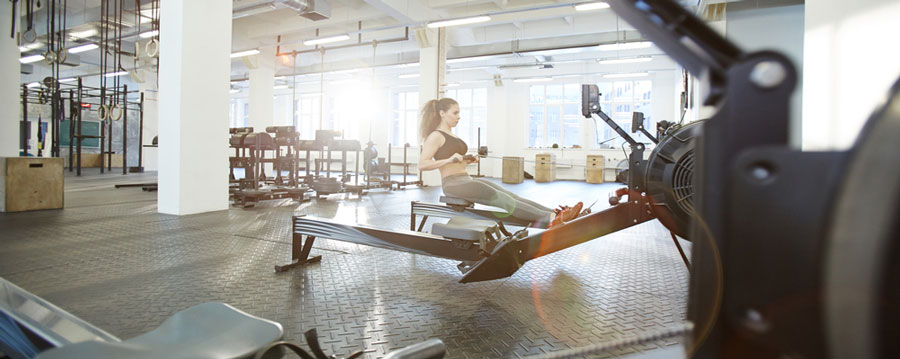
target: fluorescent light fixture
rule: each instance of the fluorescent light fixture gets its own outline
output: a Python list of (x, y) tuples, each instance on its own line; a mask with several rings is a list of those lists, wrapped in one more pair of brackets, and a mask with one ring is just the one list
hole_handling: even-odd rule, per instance
[(238, 89), (231, 89), (230, 92), (230, 94), (235, 94), (240, 92), (240, 90)]
[(647, 76), (650, 74), (647, 72), (638, 72), (636, 73), (625, 73), (605, 74), (601, 76), (604, 78), (618, 78), (637, 77), (642, 77)]
[(600, 64), (614, 64), (635, 63), (648, 62), (652, 61), (652, 57), (634, 57), (630, 58), (608, 59), (599, 59), (596, 61)]
[(445, 84), (445, 87), (456, 87), (460, 86), (460, 83), (449, 83)]
[(23, 57), (19, 59), (20, 63), (26, 64), (35, 62), (40, 61), (44, 59), (43, 55), (37, 54), (39, 55), (34, 55)]
[(340, 74), (346, 74), (355, 73), (361, 70), (359, 69), (348, 69), (344, 70), (341, 70), (326, 72), (328, 74), (333, 74), (331, 75)]
[(483, 55), (485, 56), (464, 57), (460, 58), (448, 59), (445, 62), (448, 64), (467, 62), (475, 61), (479, 61), (491, 59), (495, 58), (496, 55)]
[(33, 82), (26, 85), (27, 88), (32, 88), (41, 86), (42, 85), (38, 82)]
[(24, 46), (20, 46), (19, 49), (20, 52), (24, 52), (29, 50), (30, 49)]
[(129, 73), (126, 71), (118, 71), (120, 72), (109, 73), (105, 74), (105, 77), (114, 77), (119, 76), (126, 75)]
[(86, 38), (97, 35), (98, 31), (95, 29), (89, 29), (89, 30), (74, 32), (70, 32), (69, 35), (74, 38)]
[(91, 43), (83, 45), (82, 45), (70, 48), (66, 51), (73, 54), (93, 50), (99, 48), (99, 46), (95, 44)]
[(416, 78), (420, 77), (420, 74), (416, 73), (412, 74), (402, 74), (398, 76), (398, 78), (403, 79)]
[(236, 58), (254, 55), (258, 54), (261, 52), (257, 49), (250, 49), (252, 50), (247, 50), (233, 53), (229, 56), (232, 58)]
[(408, 63), (397, 65), (402, 68), (412, 67), (416, 67), (420, 66), (420, 63), (416, 62), (414, 63)]
[(456, 72), (461, 71), (476, 70), (491, 69), (495, 67), (493, 66), (475, 66), (473, 67), (450, 68), (447, 68), (446, 71), (449, 72)]
[(288, 87), (288, 85), (277, 85), (273, 87), (274, 90), (287, 89)]
[(634, 42), (618, 43), (598, 45), (596, 50), (602, 51), (625, 50), (647, 48), (652, 46), (652, 42), (646, 41), (637, 41), (639, 42)]
[(350, 38), (349, 35), (343, 34), (345, 35), (341, 35), (329, 37), (313, 39), (304, 41), (303, 44), (307, 46), (314, 46), (314, 45), (330, 43), (348, 40)]
[(149, 31), (141, 33), (138, 35), (142, 38), (151, 38), (156, 36), (159, 34), (159, 30), (151, 30), (153, 31)]
[(64, 78), (59, 80), (60, 83), (67, 82), (72, 82), (77, 80), (77, 78), (71, 77), (69, 78)]
[(585, 3), (579, 4), (574, 7), (576, 11), (588, 11), (601, 9), (605, 9), (611, 7), (605, 2), (595, 2), (591, 3)]
[(540, 77), (538, 78), (525, 78), (517, 79), (513, 80), (513, 82), (518, 83), (528, 83), (545, 82), (552, 81), (552, 78), (548, 77)]
[(477, 23), (486, 22), (491, 20), (490, 16), (476, 16), (474, 17), (462, 18), (456, 19), (437, 21), (431, 22), (427, 24), (427, 28), (436, 28), (463, 25)]

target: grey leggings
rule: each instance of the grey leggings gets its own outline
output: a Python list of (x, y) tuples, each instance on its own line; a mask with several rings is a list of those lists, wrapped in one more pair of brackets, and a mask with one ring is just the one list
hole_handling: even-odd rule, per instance
[(442, 187), (445, 195), (462, 198), (475, 203), (502, 208), (513, 217), (535, 222), (539, 224), (545, 224), (550, 220), (553, 210), (528, 199), (523, 198), (495, 183), (482, 179), (474, 179), (466, 174), (457, 174), (448, 176), (442, 179)]

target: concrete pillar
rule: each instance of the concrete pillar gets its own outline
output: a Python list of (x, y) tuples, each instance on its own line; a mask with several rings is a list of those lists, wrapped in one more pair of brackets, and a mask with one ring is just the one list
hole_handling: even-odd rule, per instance
[(248, 126), (253, 127), (255, 132), (265, 132), (265, 127), (274, 125), (274, 60), (270, 54), (262, 54), (254, 55), (255, 58), (256, 68), (252, 68), (249, 73), (249, 121)]
[[(419, 108), (421, 108), (427, 101), (443, 97), (444, 91), (447, 46), (446, 39), (446, 31), (442, 28), (436, 29), (421, 29), (416, 31), (417, 41), (420, 46), (420, 54), (419, 59), (420, 65)], [(440, 186), (441, 182), (440, 173), (436, 170), (431, 171), (423, 171), (422, 176), (423, 184), (427, 186)], [(425, 139), (419, 139), (421, 143)]]
[(11, 27), (11, 7), (9, 2), (4, 2), (0, 7), (0, 29), (5, 29), (0, 35), (0, 77), (5, 80), (0, 82), (0, 108), (5, 109), (0, 116), (0, 157), (14, 157), (19, 155), (19, 126), (21, 107), (19, 101), (20, 73), (19, 52), (16, 45), (15, 39), (10, 37), (8, 31)]
[[(157, 73), (149, 70), (145, 70), (145, 81), (139, 84), (139, 91), (144, 94), (143, 123), (143, 128), (142, 145), (150, 145), (153, 138), (159, 134), (158, 109), (159, 102), (158, 93)], [(158, 148), (152, 147), (142, 147), (143, 164), (145, 171), (158, 171), (158, 163), (159, 153)]]
[(900, 2), (893, 0), (863, 0), (848, 2), (837, 0), (808, 1), (804, 6), (805, 14), (803, 85), (803, 150), (846, 149), (852, 145), (875, 106), (882, 102), (887, 91), (900, 75), (900, 47), (894, 45), (893, 35), (900, 33)]
[(160, 213), (183, 215), (228, 209), (228, 115), (232, 21), (232, 3), (215, 0), (170, 0), (161, 5), (159, 89), (159, 149), (160, 155), (158, 209)]

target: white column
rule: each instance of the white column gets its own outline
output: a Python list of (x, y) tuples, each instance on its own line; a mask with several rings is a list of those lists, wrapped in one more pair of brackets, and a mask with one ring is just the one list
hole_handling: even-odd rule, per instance
[(11, 7), (9, 2), (3, 2), (0, 6), (0, 29), (5, 29), (0, 34), (0, 77), (5, 80), (0, 82), (0, 108), (4, 109), (0, 118), (0, 157), (15, 157), (19, 155), (19, 126), (21, 107), (19, 100), (20, 75), (19, 52), (14, 39), (10, 37), (8, 32), (11, 27)]
[(159, 87), (159, 150), (160, 154), (158, 208), (159, 213), (183, 215), (228, 209), (228, 115), (230, 68), (232, 6), (230, 1), (206, 0), (170, 0), (161, 5), (161, 17)]
[(249, 73), (249, 117), (248, 126), (253, 127), (255, 132), (265, 132), (265, 128), (274, 124), (274, 66), (274, 60), (270, 54), (259, 54), (254, 56), (255, 58), (256, 68), (251, 69)]
[[(420, 54), (419, 59), (420, 65), (419, 108), (421, 108), (427, 101), (443, 97), (444, 92), (446, 52), (447, 52), (446, 33), (441, 27), (437, 29), (423, 29), (416, 31), (416, 36), (423, 38), (417, 39), (420, 46)], [(441, 182), (440, 173), (436, 170), (431, 171), (423, 171), (422, 176), (423, 184), (427, 186), (440, 186)], [(425, 140), (420, 138), (420, 142)]]
[(861, 0), (849, 2), (838, 0), (807, 1), (805, 7), (805, 17), (803, 93), (803, 150), (846, 149), (853, 143), (863, 125), (875, 107), (882, 101), (889, 88), (900, 76), (900, 47), (896, 46), (894, 36), (900, 32), (900, 3), (895, 0)]

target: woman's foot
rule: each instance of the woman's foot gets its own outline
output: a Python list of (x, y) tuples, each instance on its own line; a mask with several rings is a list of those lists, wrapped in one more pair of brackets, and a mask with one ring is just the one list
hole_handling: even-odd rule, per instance
[(567, 222), (578, 217), (581, 212), (583, 206), (583, 202), (578, 202), (572, 207), (564, 206), (560, 206), (560, 208), (554, 211), (556, 215), (549, 225), (547, 229), (556, 227), (566, 223)]

